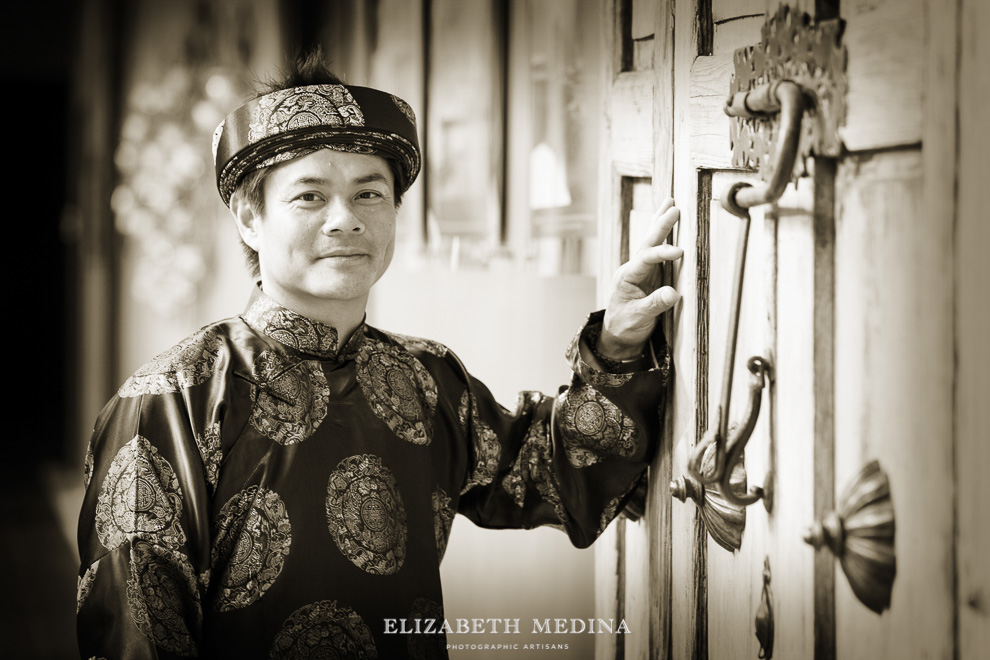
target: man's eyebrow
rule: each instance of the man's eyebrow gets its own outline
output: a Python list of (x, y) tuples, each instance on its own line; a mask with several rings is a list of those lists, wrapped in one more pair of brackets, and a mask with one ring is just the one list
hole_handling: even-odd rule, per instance
[(388, 183), (388, 180), (383, 174), (375, 172), (358, 178), (354, 180), (354, 183), (359, 184), (369, 183), (374, 182), (379, 182)]
[[(388, 183), (388, 179), (384, 174), (375, 172), (352, 179), (353, 184), (362, 184), (374, 182), (381, 182)], [(322, 177), (303, 176), (292, 182), (297, 185), (326, 185), (330, 183), (330, 180)]]
[(294, 184), (311, 185), (324, 185), (329, 183), (329, 180), (321, 177), (304, 176), (297, 179), (293, 182)]

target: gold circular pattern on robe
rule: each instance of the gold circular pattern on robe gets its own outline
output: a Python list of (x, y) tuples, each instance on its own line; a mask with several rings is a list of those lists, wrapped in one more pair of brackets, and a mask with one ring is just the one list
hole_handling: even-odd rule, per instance
[(312, 435), (326, 416), (329, 397), (329, 388), (320, 363), (316, 361), (303, 361), (293, 362), (274, 351), (265, 351), (256, 358), (254, 368), (257, 385), (252, 388), (253, 406), (250, 421), (251, 425), (261, 433), (282, 445), (292, 445), (303, 441)]
[(215, 491), (219, 475), (219, 468), (222, 457), (220, 430), (219, 423), (215, 422), (207, 427), (203, 433), (195, 435), (195, 441), (203, 462), (205, 475), (207, 481), (213, 490)]
[(357, 380), (375, 415), (386, 423), (391, 430), (400, 438), (417, 445), (428, 445), (432, 437), (433, 419), (436, 410), (438, 396), (436, 386), (431, 375), (415, 357), (403, 348), (382, 342), (369, 340), (363, 344), (356, 357)]
[(445, 553), (455, 512), (450, 505), (450, 499), (444, 490), (438, 486), (432, 495), (432, 505), (434, 520), (434, 527), (436, 544), (438, 557), (438, 561), (441, 561)]
[(212, 328), (203, 328), (170, 349), (162, 353), (136, 371), (118, 390), (118, 395), (123, 398), (133, 397), (149, 394), (161, 394), (178, 391), (200, 384), (208, 379), (213, 372), (222, 346), (222, 339)]
[(95, 525), (100, 542), (111, 551), (134, 535), (169, 548), (177, 548), (185, 542), (185, 535), (180, 524), (182, 497), (178, 481), (170, 464), (146, 438), (137, 435), (118, 451), (103, 482), (97, 503)]
[(270, 654), (271, 660), (376, 660), (378, 656), (371, 631), (362, 618), (351, 608), (338, 605), (336, 601), (324, 600), (300, 608), (287, 618), (275, 638)]
[[(139, 630), (160, 647), (182, 656), (194, 656), (198, 653), (194, 641), (202, 624), (202, 613), (197, 579), (188, 558), (180, 552), (138, 541), (131, 547), (130, 574), (127, 584), (126, 596), (132, 618)], [(194, 626), (194, 630), (189, 629), (190, 623)]]
[(392, 575), (402, 567), (405, 557), (407, 532), (405, 508), (393, 474), (376, 456), (369, 454), (350, 456), (339, 463), (329, 478), (326, 507), (329, 530), (339, 550), (352, 563), (367, 572), (376, 575)]
[(77, 583), (77, 603), (76, 614), (80, 612), (81, 608), (91, 589), (99, 566), (100, 560), (98, 559), (89, 566), (82, 576), (79, 577)]
[(476, 401), (466, 389), (461, 398), (458, 409), (458, 416), (462, 432), (466, 435), (470, 432), (470, 440), (473, 451), (473, 467), (461, 491), (462, 495), (476, 485), (486, 485), (491, 483), (497, 474), (498, 466), (501, 456), (501, 446), (496, 435), (489, 425), (481, 420)]
[[(444, 631), (428, 634), (410, 634), (407, 638), (407, 644), (410, 660), (443, 660), (447, 658), (447, 639)], [(422, 620), (432, 620), (438, 623), (434, 627), (435, 631), (440, 628), (440, 624), (444, 619), (443, 610), (441, 606), (433, 600), (425, 598), (419, 598), (414, 601), (409, 616), (410, 621)]]
[(211, 570), (218, 573), (218, 592), (213, 607), (219, 611), (229, 611), (245, 607), (260, 599), (278, 577), (290, 550), (291, 538), (291, 526), (285, 506), (278, 494), (263, 487), (251, 486), (231, 498), (220, 510), (214, 525)]
[(582, 384), (573, 387), (563, 395), (559, 408), (560, 424), (565, 451), (571, 465), (579, 468), (594, 464), (610, 456), (630, 457), (635, 453), (636, 445), (634, 439), (636, 428), (634, 422), (614, 404), (588, 385)]

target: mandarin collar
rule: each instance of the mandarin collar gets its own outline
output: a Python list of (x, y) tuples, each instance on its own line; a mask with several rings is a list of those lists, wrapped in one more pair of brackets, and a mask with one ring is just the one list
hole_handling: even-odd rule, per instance
[(256, 328), (269, 337), (296, 350), (322, 358), (334, 359), (340, 361), (353, 357), (364, 341), (366, 325), (364, 321), (357, 327), (344, 347), (338, 349), (339, 333), (335, 327), (312, 319), (284, 307), (268, 296), (257, 286), (248, 309), (242, 317), (248, 324)]

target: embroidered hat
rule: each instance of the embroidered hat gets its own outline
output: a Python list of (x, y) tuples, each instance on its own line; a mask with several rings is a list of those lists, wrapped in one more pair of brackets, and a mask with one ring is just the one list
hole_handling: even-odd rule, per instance
[(217, 186), (224, 203), (229, 205), (231, 196), (244, 175), (253, 170), (273, 165), (322, 148), (380, 156), (397, 162), (400, 176), (397, 186), (405, 193), (422, 168), (414, 113), (408, 103), (393, 95), (371, 88), (333, 84), (321, 84), (289, 88), (269, 93), (247, 102), (224, 119), (214, 132), (213, 149)]

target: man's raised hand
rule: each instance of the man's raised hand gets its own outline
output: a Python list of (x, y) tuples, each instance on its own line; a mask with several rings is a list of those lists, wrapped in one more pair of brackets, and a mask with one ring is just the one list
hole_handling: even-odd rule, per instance
[(663, 242), (681, 216), (672, 199), (667, 199), (654, 214), (650, 227), (642, 245), (615, 273), (611, 295), (605, 311), (603, 329), (596, 349), (601, 356), (616, 360), (625, 360), (634, 358), (643, 354), (645, 343), (653, 331), (659, 315), (672, 307), (680, 297), (679, 293), (671, 286), (660, 286), (662, 263), (683, 257), (683, 249)]

